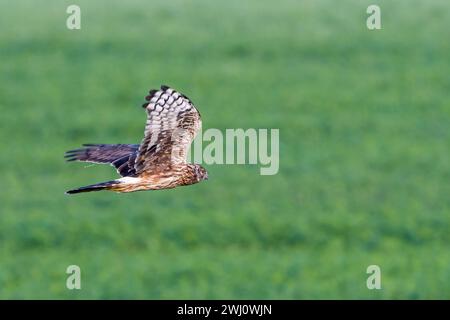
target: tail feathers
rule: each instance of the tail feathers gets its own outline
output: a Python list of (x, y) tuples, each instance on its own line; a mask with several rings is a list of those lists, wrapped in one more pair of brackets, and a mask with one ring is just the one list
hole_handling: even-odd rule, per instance
[(107, 190), (111, 189), (114, 185), (118, 184), (119, 182), (115, 180), (111, 180), (113, 181), (109, 181), (101, 183), (90, 185), (67, 191), (66, 190), (66, 194), (73, 194), (96, 191)]

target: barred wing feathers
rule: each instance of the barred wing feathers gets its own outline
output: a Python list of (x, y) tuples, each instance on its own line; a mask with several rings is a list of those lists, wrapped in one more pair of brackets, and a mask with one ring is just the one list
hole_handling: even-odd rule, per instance
[(149, 95), (146, 98), (147, 102), (143, 105), (147, 112), (147, 120), (145, 130), (145, 135), (139, 148), (135, 163), (135, 170), (137, 175), (142, 174), (153, 174), (170, 170), (175, 167), (181, 164), (185, 164), (187, 155), (190, 145), (201, 127), (201, 118), (199, 113), (189, 98), (173, 89), (162, 85), (160, 90), (151, 90)]
[(122, 176), (129, 176), (135, 174), (134, 164), (139, 146), (138, 144), (83, 144), (83, 148), (68, 151), (64, 154), (67, 161), (78, 161), (105, 164), (110, 164), (115, 167), (118, 173)]

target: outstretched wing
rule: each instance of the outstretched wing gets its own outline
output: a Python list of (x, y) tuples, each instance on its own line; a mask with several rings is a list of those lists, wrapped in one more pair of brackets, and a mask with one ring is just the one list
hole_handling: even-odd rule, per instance
[(169, 170), (174, 166), (185, 163), (188, 151), (191, 143), (201, 127), (201, 118), (199, 112), (194, 106), (191, 100), (184, 95), (166, 86), (161, 86), (161, 90), (151, 90), (149, 94), (146, 98), (147, 102), (142, 106), (146, 109), (148, 115), (145, 130), (145, 136), (139, 148), (138, 154), (136, 158), (135, 169), (137, 174), (146, 173), (152, 173)]
[(64, 154), (67, 161), (79, 161), (95, 163), (105, 163), (110, 164), (115, 167), (118, 173), (122, 176), (129, 176), (135, 174), (134, 165), (139, 146), (138, 144), (83, 144), (83, 148), (68, 151)]

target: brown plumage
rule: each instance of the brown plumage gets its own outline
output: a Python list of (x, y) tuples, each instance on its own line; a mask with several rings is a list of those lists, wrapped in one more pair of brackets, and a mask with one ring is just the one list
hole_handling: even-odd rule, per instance
[(67, 161), (79, 161), (111, 164), (123, 178), (66, 191), (67, 194), (106, 190), (110, 190), (118, 192), (128, 192), (148, 190), (168, 189), (197, 183), (208, 178), (206, 170), (200, 165), (187, 163), (186, 158), (191, 143), (201, 127), (201, 116), (189, 98), (173, 89), (162, 85), (160, 90), (151, 90), (145, 98), (147, 102), (143, 105), (147, 112), (147, 120), (144, 138), (140, 144), (84, 144), (83, 148), (67, 151), (65, 157)]

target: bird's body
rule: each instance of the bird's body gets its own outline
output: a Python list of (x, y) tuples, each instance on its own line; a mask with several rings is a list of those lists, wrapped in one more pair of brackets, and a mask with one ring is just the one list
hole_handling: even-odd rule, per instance
[(186, 163), (187, 153), (190, 145), (201, 126), (200, 114), (189, 99), (185, 96), (166, 86), (161, 86), (161, 90), (152, 90), (146, 98), (147, 102), (143, 106), (147, 112), (147, 121), (144, 138), (140, 144), (84, 144), (84, 148), (68, 151), (65, 156), (68, 161), (80, 161), (111, 164), (123, 178), (66, 191), (69, 194), (105, 190), (120, 192), (130, 192), (148, 190), (168, 189), (197, 183), (208, 178), (206, 170), (199, 165)]

